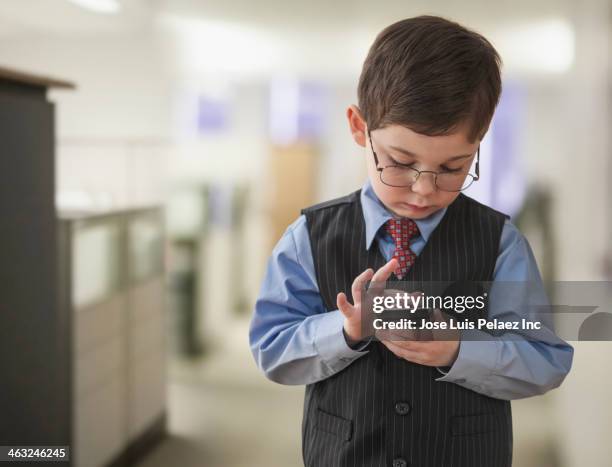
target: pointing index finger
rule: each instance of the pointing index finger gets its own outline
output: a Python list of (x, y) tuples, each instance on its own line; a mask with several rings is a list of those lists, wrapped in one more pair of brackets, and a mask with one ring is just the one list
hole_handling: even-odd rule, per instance
[(372, 282), (379, 282), (386, 281), (390, 276), (399, 266), (397, 259), (393, 258), (379, 269), (376, 272), (372, 278)]
[(363, 287), (364, 283), (366, 283), (375, 272), (370, 268), (360, 274), (354, 281), (352, 286), (352, 290), (353, 300), (355, 305), (361, 303), (361, 291)]

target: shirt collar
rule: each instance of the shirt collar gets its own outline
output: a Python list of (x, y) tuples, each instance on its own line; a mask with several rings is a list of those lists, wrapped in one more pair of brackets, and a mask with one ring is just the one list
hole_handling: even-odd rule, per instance
[[(369, 249), (377, 233), (382, 225), (393, 217), (374, 192), (373, 187), (368, 179), (363, 187), (360, 195), (365, 224), (366, 236), (366, 249)], [(433, 213), (426, 218), (422, 219), (414, 219), (417, 225), (422, 238), (427, 242), (430, 236), (444, 216), (447, 206)]]

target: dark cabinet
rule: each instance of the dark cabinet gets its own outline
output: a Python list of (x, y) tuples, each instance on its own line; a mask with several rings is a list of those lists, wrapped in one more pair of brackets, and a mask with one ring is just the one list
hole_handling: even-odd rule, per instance
[(49, 87), (72, 88), (69, 83), (0, 68), (0, 363), (0, 445), (68, 445), (70, 438), (69, 322), (58, 307), (57, 284), (57, 243), (55, 201), (55, 167), (54, 106), (46, 97)]

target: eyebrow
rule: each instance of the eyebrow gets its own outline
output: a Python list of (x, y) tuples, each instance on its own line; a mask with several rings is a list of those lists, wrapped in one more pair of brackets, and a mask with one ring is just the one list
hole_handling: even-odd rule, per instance
[[(405, 149), (399, 147), (393, 146), (389, 146), (390, 149), (397, 151), (403, 154), (408, 156), (417, 158), (419, 156), (417, 156), (413, 153)], [(465, 155), (460, 155), (454, 156), (448, 159), (447, 161), (452, 161), (461, 159), (465, 158), (470, 157), (474, 154), (463, 154)]]

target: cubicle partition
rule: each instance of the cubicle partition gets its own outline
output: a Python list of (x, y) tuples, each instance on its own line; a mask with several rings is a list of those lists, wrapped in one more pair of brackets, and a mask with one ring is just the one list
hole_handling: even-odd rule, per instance
[(71, 322), (72, 439), (71, 455), (75, 467), (96, 467), (108, 465), (132, 465), (133, 461), (164, 435), (166, 418), (165, 386), (166, 368), (164, 242), (163, 211), (159, 208), (146, 208), (94, 215), (70, 213), (60, 215), (59, 249), (60, 253), (61, 304)]

